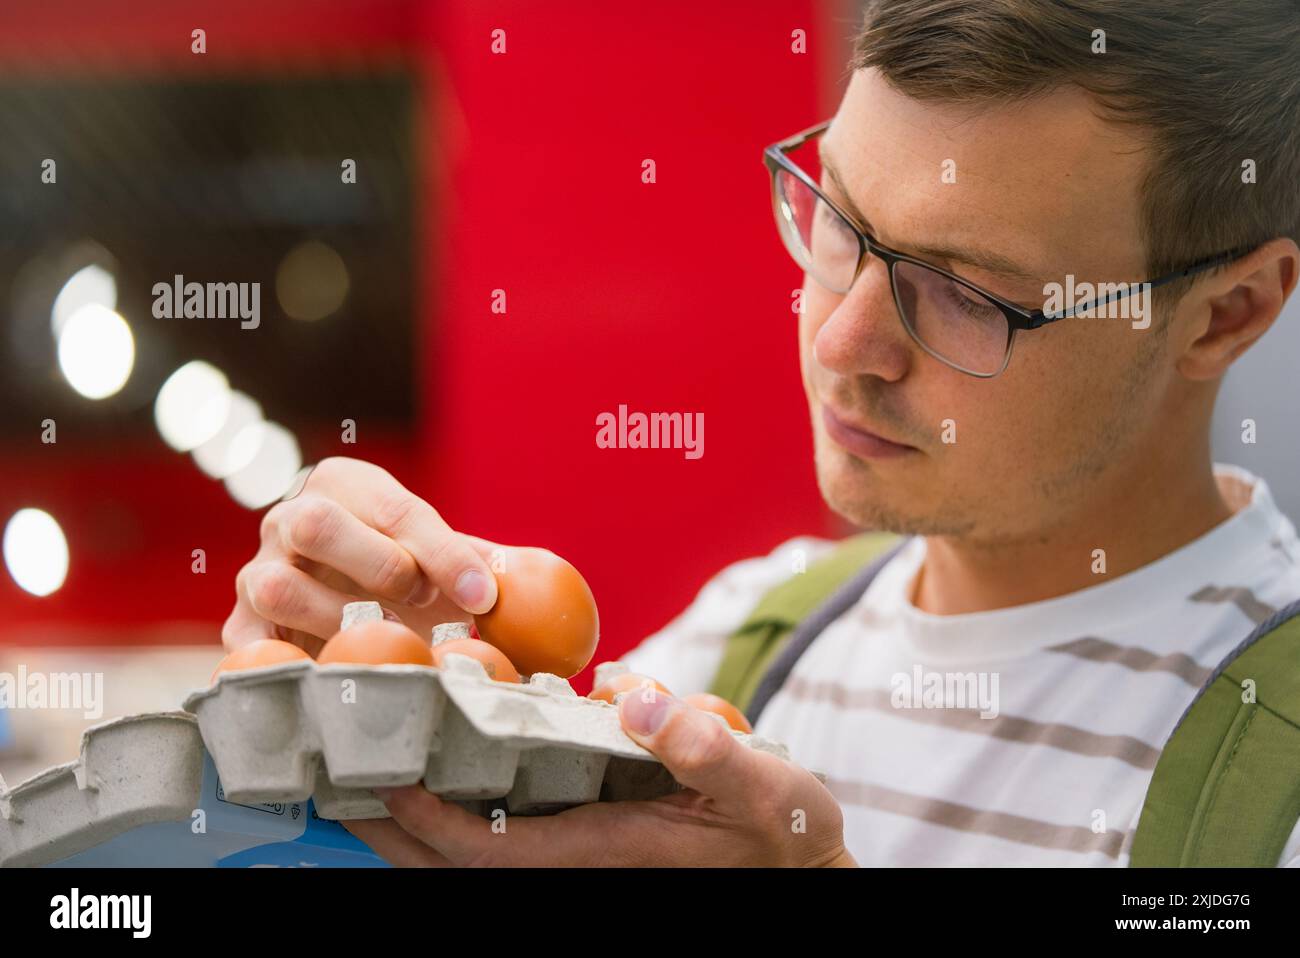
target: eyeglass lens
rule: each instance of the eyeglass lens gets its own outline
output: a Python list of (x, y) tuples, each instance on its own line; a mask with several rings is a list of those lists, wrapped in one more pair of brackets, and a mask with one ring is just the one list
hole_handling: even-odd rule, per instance
[[(993, 375), (1003, 367), (1011, 338), (1007, 319), (1001, 309), (977, 291), (934, 270), (905, 261), (895, 261), (892, 271), (896, 305), (906, 327), (923, 346), (951, 365), (979, 375)], [(778, 224), (787, 249), (800, 267), (831, 292), (845, 296), (854, 282), (860, 251), (859, 239), (848, 223), (799, 178), (784, 169), (777, 172), (775, 183)], [(799, 164), (812, 175), (819, 170), (814, 150), (800, 151)]]

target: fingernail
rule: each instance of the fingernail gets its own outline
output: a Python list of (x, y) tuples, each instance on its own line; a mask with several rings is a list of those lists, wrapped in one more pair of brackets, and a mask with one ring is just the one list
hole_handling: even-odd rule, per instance
[(458, 602), (466, 611), (477, 613), (486, 611), (486, 603), (489, 585), (485, 575), (477, 569), (468, 569), (460, 575), (455, 585), (455, 594)]
[(662, 726), (676, 700), (672, 696), (661, 693), (648, 695), (637, 694), (633, 691), (619, 697), (619, 705), (621, 713), (630, 729), (644, 735), (652, 735)]
[(392, 611), (386, 608), (382, 608), (383, 618), (386, 620), (401, 623), (402, 621), (398, 615)]

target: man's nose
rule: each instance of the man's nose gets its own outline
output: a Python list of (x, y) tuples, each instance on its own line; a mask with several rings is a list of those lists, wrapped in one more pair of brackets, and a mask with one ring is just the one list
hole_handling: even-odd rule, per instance
[(886, 264), (876, 257), (868, 255), (847, 294), (842, 297), (814, 337), (813, 348), (816, 361), (827, 370), (842, 376), (872, 375), (890, 381), (900, 379), (906, 372), (912, 357), (911, 342), (898, 317)]

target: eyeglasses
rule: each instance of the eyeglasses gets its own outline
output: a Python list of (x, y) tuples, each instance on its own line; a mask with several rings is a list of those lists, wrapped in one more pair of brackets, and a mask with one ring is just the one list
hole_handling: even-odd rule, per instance
[[(781, 239), (798, 265), (831, 293), (846, 295), (866, 264), (868, 253), (885, 263), (898, 316), (907, 332), (921, 349), (956, 370), (980, 378), (994, 378), (1006, 368), (1017, 332), (1035, 329), (1061, 319), (1090, 312), (1135, 292), (1154, 288), (1234, 260), (1249, 251), (1249, 247), (1216, 255), (1175, 273), (1143, 283), (1117, 284), (1115, 292), (1059, 312), (1024, 308), (925, 261), (883, 246), (854, 223), (853, 219), (826, 196), (811, 176), (787, 155), (830, 127), (829, 120), (765, 148), (763, 160), (771, 175), (774, 211)], [(814, 149), (799, 160), (820, 173), (820, 162)]]

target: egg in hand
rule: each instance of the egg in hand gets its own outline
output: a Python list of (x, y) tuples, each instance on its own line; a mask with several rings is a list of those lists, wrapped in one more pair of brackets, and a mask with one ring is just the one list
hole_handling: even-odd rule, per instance
[(544, 672), (568, 678), (582, 670), (592, 658), (597, 646), (599, 625), (596, 605), (590, 589), (580, 573), (569, 563), (549, 550), (529, 547), (505, 548), (502, 570), (496, 573), (498, 596), (492, 610), (474, 617), (477, 632), (480, 638), (500, 650), (523, 675)]

